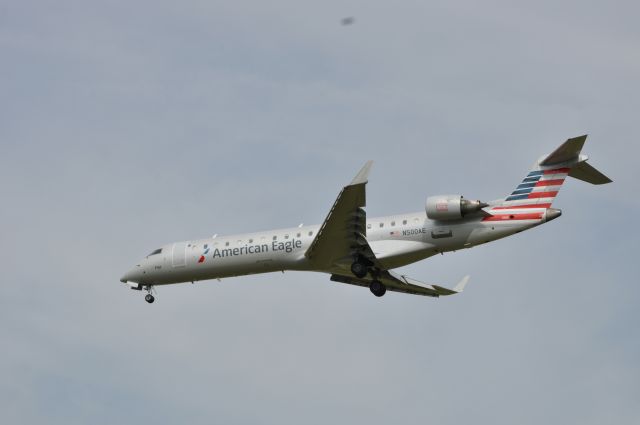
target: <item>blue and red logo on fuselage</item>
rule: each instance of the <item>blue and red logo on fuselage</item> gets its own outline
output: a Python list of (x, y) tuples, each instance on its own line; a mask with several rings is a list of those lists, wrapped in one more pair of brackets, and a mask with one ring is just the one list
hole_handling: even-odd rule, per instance
[(200, 257), (198, 261), (198, 263), (202, 263), (205, 261), (206, 257), (205, 257), (209, 252), (210, 248), (209, 248), (208, 244), (205, 244), (203, 253)]

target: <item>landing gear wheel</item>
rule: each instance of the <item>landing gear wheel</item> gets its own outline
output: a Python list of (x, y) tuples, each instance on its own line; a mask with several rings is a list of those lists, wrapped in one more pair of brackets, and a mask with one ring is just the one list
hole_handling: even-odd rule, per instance
[(153, 295), (149, 294), (148, 293), (145, 297), (145, 301), (148, 303), (153, 303), (155, 299)]
[(377, 297), (382, 297), (386, 292), (386, 286), (379, 281), (377, 280), (373, 280), (370, 284), (370, 291)]
[(352, 263), (351, 268), (352, 273), (358, 278), (363, 278), (367, 275), (368, 271), (368, 269), (366, 265), (360, 262), (356, 261), (356, 262)]

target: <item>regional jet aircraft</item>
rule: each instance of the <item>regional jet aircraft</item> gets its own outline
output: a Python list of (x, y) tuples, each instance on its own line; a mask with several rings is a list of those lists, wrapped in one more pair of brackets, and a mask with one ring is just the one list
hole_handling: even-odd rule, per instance
[(442, 195), (427, 197), (425, 211), (368, 219), (364, 208), (366, 204), (365, 188), (372, 162), (368, 161), (351, 182), (343, 188), (322, 224), (180, 242), (168, 244), (154, 250), (120, 279), (134, 289), (147, 291), (146, 302), (153, 303), (153, 286), (288, 270), (321, 272), (329, 274), (332, 281), (367, 287), (377, 297), (383, 296), (387, 290), (431, 297), (447, 296), (462, 292), (470, 277), (464, 277), (452, 290), (439, 285), (422, 283), (392, 270), (438, 254), (472, 247), (512, 235), (560, 217), (562, 211), (550, 207), (567, 176), (595, 184), (604, 184), (612, 181), (586, 162), (588, 157), (580, 153), (587, 135), (568, 140), (550, 154), (540, 158), (513, 191), (506, 197), (489, 202), (467, 199), (460, 195)]

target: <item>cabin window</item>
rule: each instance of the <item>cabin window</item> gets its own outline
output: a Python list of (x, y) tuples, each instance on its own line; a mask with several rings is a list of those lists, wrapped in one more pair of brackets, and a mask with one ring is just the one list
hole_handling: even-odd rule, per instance
[(300, 238), (301, 237), (301, 233), (297, 233), (297, 237)]
[(381, 222), (379, 225), (380, 228), (383, 228), (384, 227), (384, 223)]
[(272, 240), (275, 240), (273, 241), (277, 240), (277, 236), (275, 234), (272, 238)]
[(395, 224), (395, 221), (392, 221), (391, 224), (391, 226), (395, 226), (396, 222)]
[(286, 233), (284, 236), (284, 239), (288, 239), (289, 237), (288, 233), (287, 235)]
[(310, 230), (308, 233), (308, 236), (312, 236), (313, 234), (312, 230), (311, 232)]
[(225, 246), (229, 246), (229, 242), (227, 242), (229, 241), (225, 242)]
[(253, 243), (253, 239), (249, 239), (248, 242), (249, 244)]
[(367, 229), (371, 229), (372, 228), (372, 224), (367, 224)]
[(407, 224), (407, 220), (403, 220), (403, 225), (406, 225)]

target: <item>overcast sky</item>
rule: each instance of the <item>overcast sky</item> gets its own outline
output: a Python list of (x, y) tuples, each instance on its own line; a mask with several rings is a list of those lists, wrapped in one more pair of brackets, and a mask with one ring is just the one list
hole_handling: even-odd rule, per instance
[[(638, 214), (638, 111), (640, 107), (640, 8), (636, 2), (550, 1), (229, 1), (30, 1), (0, 1), (0, 252), (3, 275), (0, 287), (0, 422), (27, 424), (191, 423), (196, 424), (443, 424), (640, 423), (640, 330), (637, 230), (632, 221)], [(594, 165), (615, 180), (610, 186), (594, 186), (575, 180), (567, 181), (554, 206), (563, 210), (563, 217), (531, 231), (471, 250), (438, 256), (401, 270), (417, 279), (450, 286), (469, 273), (471, 281), (464, 294), (437, 300), (392, 293), (378, 300), (367, 289), (329, 282), (327, 275), (304, 273), (273, 274), (159, 288), (153, 306), (118, 281), (121, 275), (151, 250), (172, 241), (322, 222), (340, 189), (369, 158), (375, 161), (368, 187), (368, 216), (422, 210), (426, 196), (452, 192), (485, 200), (504, 196), (517, 185), (534, 161), (570, 137), (589, 133), (585, 150)], [(352, 25), (340, 24), (348, 16), (356, 17)]]

